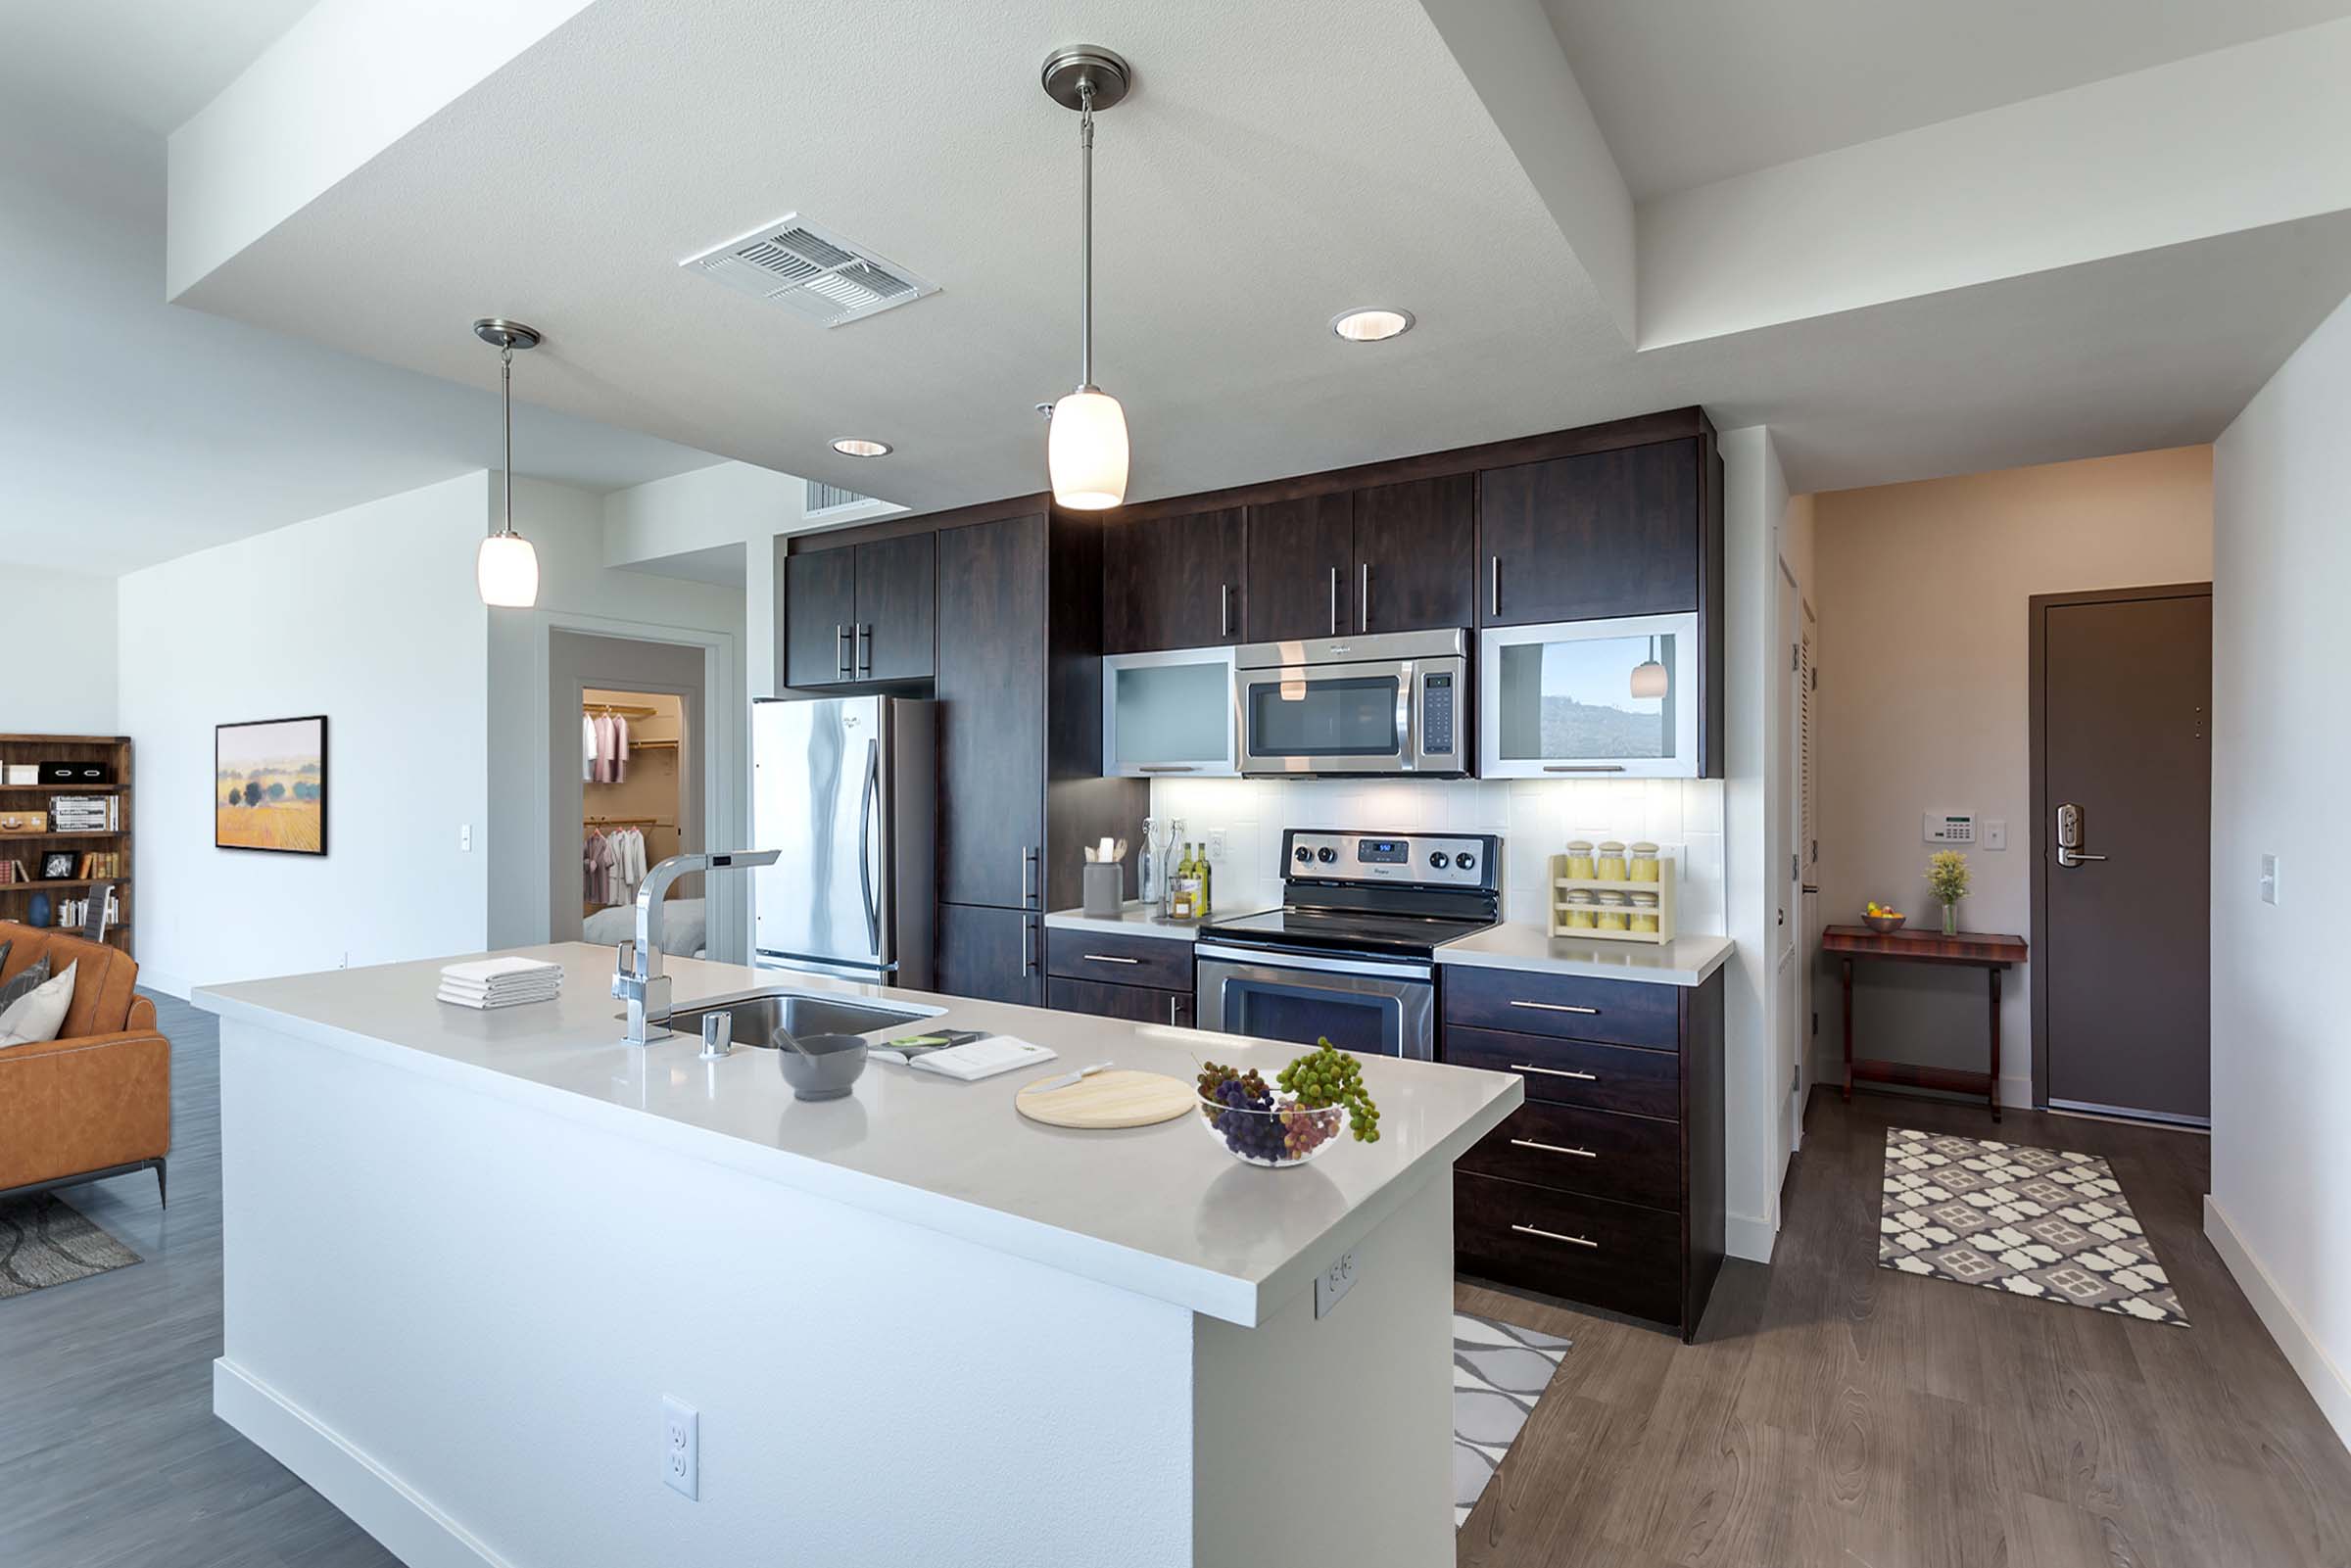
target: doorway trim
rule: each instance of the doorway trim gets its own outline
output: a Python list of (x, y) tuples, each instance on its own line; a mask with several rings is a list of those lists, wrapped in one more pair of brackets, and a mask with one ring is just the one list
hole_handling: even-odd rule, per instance
[[(2045, 846), (2050, 809), (2044, 773), (2046, 741), (2046, 634), (2049, 609), (2089, 604), (2211, 596), (2214, 585), (2207, 581), (2031, 595), (2029, 599), (2029, 824), (2026, 840), (2030, 853), (2030, 952), (2044, 959), (2051, 950), (2047, 944), (2049, 869)], [(2049, 991), (2041, 973), (2030, 975), (2033, 1106), (2038, 1110), (2049, 1111), (2047, 1015)]]

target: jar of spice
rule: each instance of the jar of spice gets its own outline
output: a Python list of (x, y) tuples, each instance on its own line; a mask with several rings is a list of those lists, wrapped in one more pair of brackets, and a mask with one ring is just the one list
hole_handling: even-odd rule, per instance
[(1641, 841), (1630, 845), (1627, 867), (1629, 880), (1655, 882), (1660, 879), (1658, 846), (1655, 842)]
[(1564, 876), (1572, 879), (1591, 879), (1595, 877), (1593, 845), (1589, 840), (1575, 839), (1566, 843), (1566, 862)]
[(1574, 929), (1592, 929), (1595, 924), (1596, 900), (1594, 893), (1586, 888), (1568, 891), (1562, 902), (1562, 926)]
[(1631, 907), (1629, 929), (1636, 932), (1657, 932), (1659, 928), (1659, 895), (1648, 892), (1635, 892), (1629, 895)]
[(1623, 841), (1609, 840), (1601, 843), (1598, 847), (1596, 862), (1596, 879), (1605, 881), (1622, 881), (1627, 879), (1626, 850)]
[(1595, 922), (1597, 929), (1622, 931), (1628, 930), (1628, 895), (1620, 892), (1603, 892), (1597, 895), (1599, 906)]

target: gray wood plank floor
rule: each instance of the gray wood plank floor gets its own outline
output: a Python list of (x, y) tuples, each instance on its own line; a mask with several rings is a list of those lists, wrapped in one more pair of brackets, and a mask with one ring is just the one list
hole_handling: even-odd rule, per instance
[[(1667, 1563), (1744, 1568), (2274, 1568), (2351, 1564), (2351, 1462), (2201, 1236), (2207, 1145), (2188, 1135), (2013, 1113), (1995, 1135), (1979, 1110), (1889, 1097), (1816, 1098), (1790, 1189), (1777, 1267), (1728, 1266), (1698, 1345), (1529, 1297), (1462, 1285), (1463, 1308), (1573, 1337), (1578, 1345), (1459, 1539), (1461, 1568), (1659, 1568)], [(216, 1035), (212, 1017), (157, 996), (174, 1050), (173, 1207), (159, 1209), (152, 1179), (134, 1176), (69, 1190), (68, 1199), (144, 1256), (142, 1264), (0, 1303), (0, 1563), (15, 1568), (380, 1568), (396, 1560), (311, 1490), (211, 1414), (210, 1367), (221, 1345)], [(2180, 1287), (2195, 1325), (2187, 1331), (1883, 1271), (1875, 1266), (1879, 1163), (1889, 1123), (2087, 1150), (2107, 1156)]]
[(160, 1207), (151, 1173), (68, 1188), (60, 1195), (142, 1256), (140, 1264), (0, 1302), (0, 1564), (13, 1568), (394, 1568), (398, 1560), (307, 1486), (211, 1413), (212, 1361), (221, 1351), (221, 1235), (216, 1020), (168, 996), (151, 992), (173, 1052), (173, 1117), (169, 1210)]
[[(2209, 1144), (2196, 1135), (2011, 1111), (1996, 1129), (1980, 1109), (1904, 1097), (1825, 1092), (1809, 1105), (1804, 1145), (1790, 1177), (1774, 1267), (1727, 1264), (1697, 1345), (1533, 1298), (1463, 1284), (1456, 1292), (1462, 1308), (1575, 1339), (1576, 1347), (1459, 1537), (1459, 1568), (2292, 1568), (2351, 1564), (2351, 1460), (2200, 1232)], [(2179, 1288), (2194, 1326), (2185, 1330), (1885, 1270), (1875, 1266), (1884, 1130), (1898, 1124), (2105, 1155)]]

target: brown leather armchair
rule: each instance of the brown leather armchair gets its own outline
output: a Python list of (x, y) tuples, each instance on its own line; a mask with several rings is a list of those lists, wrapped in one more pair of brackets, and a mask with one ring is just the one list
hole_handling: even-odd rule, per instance
[(51, 929), (0, 923), (0, 939), (12, 943), (0, 979), (13, 975), (47, 952), (53, 974), (78, 963), (74, 992), (57, 1040), (0, 1048), (0, 1198), (152, 1167), (165, 1194), (170, 1134), (170, 1058), (168, 1041), (158, 1031), (154, 1003), (134, 992), (138, 965), (120, 949)]

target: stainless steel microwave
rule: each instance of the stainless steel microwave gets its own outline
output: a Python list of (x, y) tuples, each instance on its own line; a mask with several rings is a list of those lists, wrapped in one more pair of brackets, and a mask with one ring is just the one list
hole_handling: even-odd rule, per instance
[(1467, 773), (1469, 709), (1465, 631), (1446, 630), (1259, 643), (1237, 649), (1236, 679), (1240, 727), (1240, 773), (1252, 776), (1309, 776), (1397, 774), (1449, 777)]

